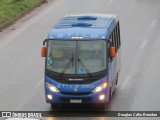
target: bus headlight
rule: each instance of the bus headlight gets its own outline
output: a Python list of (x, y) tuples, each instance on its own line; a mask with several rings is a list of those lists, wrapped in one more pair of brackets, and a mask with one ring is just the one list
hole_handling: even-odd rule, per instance
[(50, 91), (55, 92), (60, 92), (55, 86), (48, 83), (46, 83), (46, 86)]
[(95, 92), (99, 92), (106, 88), (107, 88), (108, 84), (109, 83), (105, 82), (104, 83), (96, 87), (92, 92), (97, 93)]

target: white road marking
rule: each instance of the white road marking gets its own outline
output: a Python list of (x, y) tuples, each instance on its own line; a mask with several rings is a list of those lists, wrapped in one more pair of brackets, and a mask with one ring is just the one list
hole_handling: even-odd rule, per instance
[(144, 40), (141, 46), (140, 45), (140, 49), (143, 49), (145, 46), (147, 42), (147, 40)]
[(40, 86), (44, 81), (43, 77), (40, 82), (36, 84), (35, 88), (36, 86), (36, 88)]
[(107, 5), (108, 7), (112, 2), (113, 0), (110, 0)]
[(158, 21), (154, 20), (153, 20), (151, 24), (151, 28), (155, 27), (156, 22)]
[(119, 88), (123, 90), (125, 88), (130, 77), (131, 76), (127, 76), (122, 83), (121, 87)]

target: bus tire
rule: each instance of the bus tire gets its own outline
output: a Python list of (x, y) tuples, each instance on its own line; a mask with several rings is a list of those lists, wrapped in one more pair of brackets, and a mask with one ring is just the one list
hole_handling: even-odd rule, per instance
[(54, 109), (58, 109), (58, 104), (51, 104), (51, 108)]
[(101, 103), (97, 104), (98, 109), (104, 111), (106, 108), (106, 103)]
[(108, 102), (110, 102), (111, 96), (112, 96), (111, 89), (110, 87), (109, 92), (109, 98)]

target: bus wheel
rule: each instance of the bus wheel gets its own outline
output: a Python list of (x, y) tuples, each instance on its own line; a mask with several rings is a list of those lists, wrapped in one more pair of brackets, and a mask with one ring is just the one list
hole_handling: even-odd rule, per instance
[(51, 104), (51, 108), (54, 109), (58, 109), (58, 104)]
[(106, 103), (101, 103), (97, 104), (98, 109), (104, 111), (106, 108)]
[(109, 90), (109, 98), (108, 103), (110, 100), (112, 95), (111, 92), (111, 87)]

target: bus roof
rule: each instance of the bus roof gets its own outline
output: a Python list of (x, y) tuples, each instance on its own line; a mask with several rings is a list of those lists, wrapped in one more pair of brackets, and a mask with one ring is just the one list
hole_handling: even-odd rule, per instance
[(117, 16), (114, 14), (77, 14), (75, 15), (67, 15), (62, 18), (50, 31), (48, 35), (48, 39), (67, 39), (65, 40), (72, 39), (81, 39), (85, 40), (102, 39), (107, 39), (109, 38), (109, 34), (115, 26), (118, 20)]

